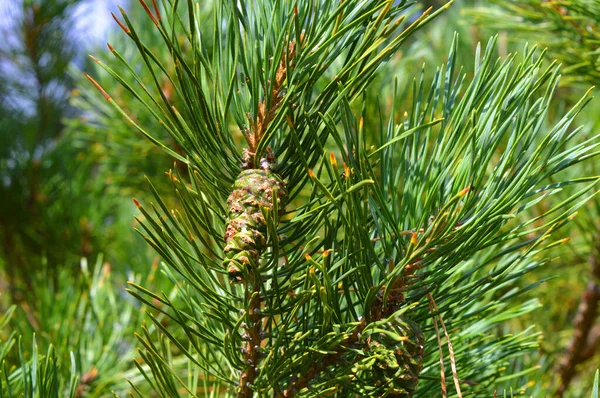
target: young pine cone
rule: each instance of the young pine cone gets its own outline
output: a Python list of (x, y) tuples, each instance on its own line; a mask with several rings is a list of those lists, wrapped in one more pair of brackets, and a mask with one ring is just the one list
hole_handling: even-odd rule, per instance
[(364, 386), (362, 389), (363, 393), (369, 396), (380, 396), (408, 398), (412, 397), (417, 390), (418, 378), (423, 366), (424, 344), (424, 337), (418, 325), (414, 321), (399, 317), (378, 327), (381, 331), (374, 331), (367, 340), (367, 346), (364, 350), (365, 358), (358, 362), (354, 369), (358, 381)]
[(260, 256), (266, 245), (267, 225), (260, 208), (273, 209), (273, 188), (277, 191), (277, 203), (279, 211), (278, 218), (285, 209), (287, 192), (285, 183), (278, 175), (268, 170), (256, 169), (249, 169), (241, 172), (234, 183), (232, 192), (227, 201), (228, 209), (225, 238), (226, 245), (224, 249), (225, 257), (222, 264), (227, 268), (231, 284), (243, 282), (244, 271), (251, 267), (257, 267)]

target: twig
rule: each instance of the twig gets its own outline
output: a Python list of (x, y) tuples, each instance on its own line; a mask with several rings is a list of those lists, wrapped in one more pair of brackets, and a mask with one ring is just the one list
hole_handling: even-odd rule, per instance
[[(307, 387), (311, 380), (320, 374), (320, 372), (337, 362), (345, 351), (347, 347), (357, 342), (360, 338), (361, 334), (368, 324), (363, 316), (361, 323), (354, 329), (350, 335), (339, 344), (335, 352), (327, 355), (320, 361), (316, 362), (301, 376), (292, 382), (283, 392), (275, 396), (278, 398), (287, 398), (294, 397), (296, 393)], [(392, 289), (386, 302), (384, 299), (384, 293), (385, 287), (382, 287), (378, 293), (370, 311), (370, 321), (375, 322), (390, 316), (397, 310), (404, 299), (403, 293), (398, 289)]]
[(600, 343), (600, 325), (595, 325), (590, 332), (587, 339), (586, 344), (586, 350), (582, 352), (582, 362), (590, 359), (594, 356), (599, 343)]
[(249, 302), (248, 318), (251, 324), (246, 326), (248, 336), (244, 350), (244, 359), (247, 365), (246, 370), (240, 375), (238, 397), (249, 398), (253, 397), (253, 390), (252, 385), (257, 375), (257, 368), (260, 357), (261, 333), (261, 325), (262, 317), (260, 313), (260, 306), (261, 302), (260, 293), (260, 280), (255, 279), (260, 278), (260, 274), (257, 272), (250, 272), (250, 277), (253, 279), (248, 282), (253, 286), (252, 290), (247, 290), (246, 295)]
[[(423, 263), (420, 258), (407, 265), (400, 276), (396, 280), (391, 283), (387, 298), (385, 296), (386, 286), (381, 287), (370, 310), (370, 322), (377, 321), (390, 316), (396, 311), (404, 300), (404, 293), (410, 284), (409, 278), (419, 269), (422, 268)], [(310, 382), (329, 366), (335, 364), (341, 357), (347, 347), (357, 342), (362, 332), (367, 325), (364, 317), (361, 324), (345, 339), (339, 344), (335, 352), (325, 356), (319, 361), (312, 364), (309, 369), (296, 379), (292, 381), (288, 387), (274, 396), (277, 398), (287, 398), (294, 397), (298, 392), (307, 387)], [(454, 359), (454, 352), (446, 328), (440, 315), (440, 320), (447, 338), (450, 353), (454, 379), (459, 398), (463, 398), (461, 392)], [(443, 354), (441, 350), (441, 344), (437, 322), (436, 318), (434, 318), (435, 327), (438, 334), (438, 341), (440, 344), (440, 358), (441, 364), (443, 397), (447, 398), (447, 392), (445, 382), (443, 359)], [(410, 235), (414, 237), (417, 234), (413, 231), (402, 231), (399, 235)], [(435, 307), (435, 303), (430, 295), (432, 309)], [(392, 262), (390, 265), (390, 273), (395, 266)], [(419, 232), (423, 232), (422, 228)]]
[(574, 332), (565, 355), (560, 363), (558, 371), (560, 379), (560, 384), (555, 395), (560, 398), (565, 394), (572, 380), (576, 374), (576, 367), (590, 358), (593, 354), (599, 338), (591, 333), (596, 328), (593, 328), (598, 310), (600, 299), (600, 286), (597, 281), (600, 281), (600, 269), (599, 252), (600, 246), (589, 256), (590, 272), (590, 279), (587, 284), (586, 289), (582, 294), (581, 299), (574, 322)]
[[(246, 300), (249, 304), (247, 318), (249, 324), (244, 325), (247, 333), (246, 343), (243, 348), (244, 360), (247, 368), (240, 374), (238, 393), (238, 398), (250, 398), (255, 394), (253, 385), (258, 374), (258, 363), (261, 357), (260, 350), (262, 339), (262, 317), (260, 313), (261, 301), (261, 277), (257, 267), (259, 261), (260, 251), (255, 244), (250, 244), (245, 250), (253, 261), (249, 261), (252, 265), (249, 270), (248, 280), (244, 281), (246, 290)], [(263, 137), (269, 124), (273, 119), (282, 99), (281, 90), (283, 84), (287, 78), (288, 70), (292, 68), (292, 61), (296, 53), (296, 47), (294, 41), (290, 41), (284, 51), (273, 82), (270, 88), (271, 92), (259, 103), (258, 114), (254, 117), (248, 116), (251, 128), (242, 131), (248, 145), (243, 154), (243, 169), (254, 169), (255, 154), (260, 141)], [(233, 227), (233, 222), (229, 222), (225, 238), (227, 245), (225, 251), (227, 252), (230, 243), (236, 236), (238, 228)], [(266, 155), (261, 161), (261, 167), (268, 170), (275, 160), (269, 147)], [(233, 274), (236, 282), (241, 281), (235, 274), (240, 270), (230, 264), (229, 269), (230, 279)], [(250, 222), (239, 217), (239, 225), (246, 225)], [(235, 190), (228, 201), (230, 207), (235, 194)]]
[(296, 54), (296, 44), (292, 39), (288, 45), (283, 54), (270, 89), (271, 91), (268, 97), (271, 101), (267, 104), (267, 96), (258, 104), (258, 114), (254, 117), (248, 115), (249, 122), (251, 126), (251, 130), (245, 129), (242, 132), (248, 144), (248, 148), (244, 152), (243, 156), (244, 160), (244, 168), (254, 168), (254, 158), (260, 141), (263, 137), (269, 124), (273, 119), (283, 97), (281, 90), (290, 70), (293, 68), (293, 60)]

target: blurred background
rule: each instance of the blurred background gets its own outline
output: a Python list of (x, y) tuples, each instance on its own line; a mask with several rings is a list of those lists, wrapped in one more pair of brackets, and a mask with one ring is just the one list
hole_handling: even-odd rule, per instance
[[(56, 372), (67, 374), (74, 363), (78, 373), (77, 396), (110, 396), (111, 390), (123, 397), (132, 386), (144, 390), (142, 379), (132, 360), (137, 356), (134, 335), (143, 321), (145, 308), (125, 291), (127, 280), (168, 292), (177, 287), (157, 275), (159, 258), (135, 231), (133, 197), (151, 202), (147, 176), (164, 199), (173, 195), (166, 172), (173, 167), (172, 159), (128, 125), (83, 75), (89, 72), (136, 122), (167, 143), (169, 138), (106, 71), (98, 67), (88, 53), (108, 64), (117, 62), (110, 49), (115, 48), (133, 66), (139, 54), (110, 15), (122, 6), (145, 34), (147, 43), (155, 39), (154, 53), (167, 59), (169, 55), (160, 45), (158, 34), (137, 1), (115, 0), (0, 0), (0, 209), (0, 341), (4, 343), (0, 352), (7, 374), (40, 350), (61, 365)], [(411, 100), (412, 80), (424, 67), (430, 77), (447, 55), (454, 32), (459, 32), (458, 62), (468, 73), (474, 63), (477, 44), (497, 34), (499, 56), (521, 51), (526, 43), (548, 49), (548, 63), (555, 59), (563, 65), (563, 79), (548, 122), (559, 116), (593, 85), (600, 83), (600, 5), (594, 0), (568, 2), (499, 0), (493, 1), (457, 0), (451, 9), (421, 31), (383, 70), (368, 95), (386, 104), (392, 89), (388, 76), (397, 75), (407, 105)], [(523, 287), (538, 279), (545, 282), (527, 294), (540, 302), (540, 309), (521, 318), (521, 324), (508, 326), (516, 330), (533, 326), (540, 331), (540, 349), (522, 368), (535, 364), (535, 372), (524, 373), (514, 393), (536, 396), (551, 394), (579, 397), (590, 392), (592, 375), (598, 366), (599, 325), (596, 321), (600, 290), (600, 199), (592, 200), (563, 234), (570, 241), (548, 253), (556, 261), (522, 281)], [(600, 126), (600, 99), (594, 99), (577, 121), (584, 126), (583, 139)], [(441, 6), (442, 1), (416, 1), (415, 10)], [(593, 162), (586, 162), (582, 175), (598, 175)], [(162, 92), (169, 96), (172, 91), (166, 80)]]

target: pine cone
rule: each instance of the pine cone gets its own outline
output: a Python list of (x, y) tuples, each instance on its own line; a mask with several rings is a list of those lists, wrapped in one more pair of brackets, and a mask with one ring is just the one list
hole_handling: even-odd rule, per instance
[(418, 378), (422, 368), (424, 336), (416, 323), (407, 319), (399, 317), (392, 321), (382, 325), (377, 328), (386, 332), (373, 332), (367, 340), (367, 347), (364, 351), (365, 358), (359, 362), (355, 368), (358, 378), (365, 386), (364, 391), (369, 393), (384, 394), (388, 397), (397, 397), (408, 398), (413, 396), (417, 388)]
[(224, 251), (225, 257), (223, 262), (228, 271), (231, 284), (243, 282), (244, 269), (257, 266), (261, 252), (266, 248), (266, 241), (267, 225), (260, 208), (273, 209), (272, 189), (277, 188), (277, 202), (280, 215), (285, 208), (287, 192), (285, 184), (279, 176), (271, 171), (258, 169), (249, 169), (241, 172), (234, 183), (232, 192), (227, 202), (228, 212), (225, 240), (226, 244)]

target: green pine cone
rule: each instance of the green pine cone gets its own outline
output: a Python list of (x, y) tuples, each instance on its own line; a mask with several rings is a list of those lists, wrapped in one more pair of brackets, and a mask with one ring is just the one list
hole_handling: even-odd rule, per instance
[(390, 322), (386, 324), (391, 335), (383, 333), (372, 334), (370, 343), (371, 351), (386, 352), (376, 362), (372, 368), (373, 374), (378, 382), (385, 383), (390, 387), (387, 391), (390, 397), (412, 397), (417, 388), (418, 378), (422, 368), (424, 337), (418, 325), (413, 321), (401, 318), (397, 318), (394, 323)]
[(285, 208), (287, 192), (285, 183), (278, 175), (268, 170), (256, 169), (249, 169), (241, 172), (234, 183), (232, 192), (227, 201), (228, 211), (225, 239), (226, 245), (224, 249), (225, 256), (223, 263), (228, 271), (230, 283), (239, 283), (243, 281), (244, 269), (257, 266), (261, 252), (266, 248), (266, 241), (267, 225), (260, 208), (273, 209), (273, 200), (272, 195), (273, 189), (277, 189), (277, 203), (280, 215)]
[(367, 339), (367, 347), (361, 351), (363, 357), (353, 368), (353, 373), (357, 376), (356, 381), (364, 386), (360, 390), (367, 396), (379, 396), (411, 398), (417, 390), (418, 378), (422, 368), (424, 337), (418, 325), (410, 320), (399, 317), (392, 321), (379, 326)]

